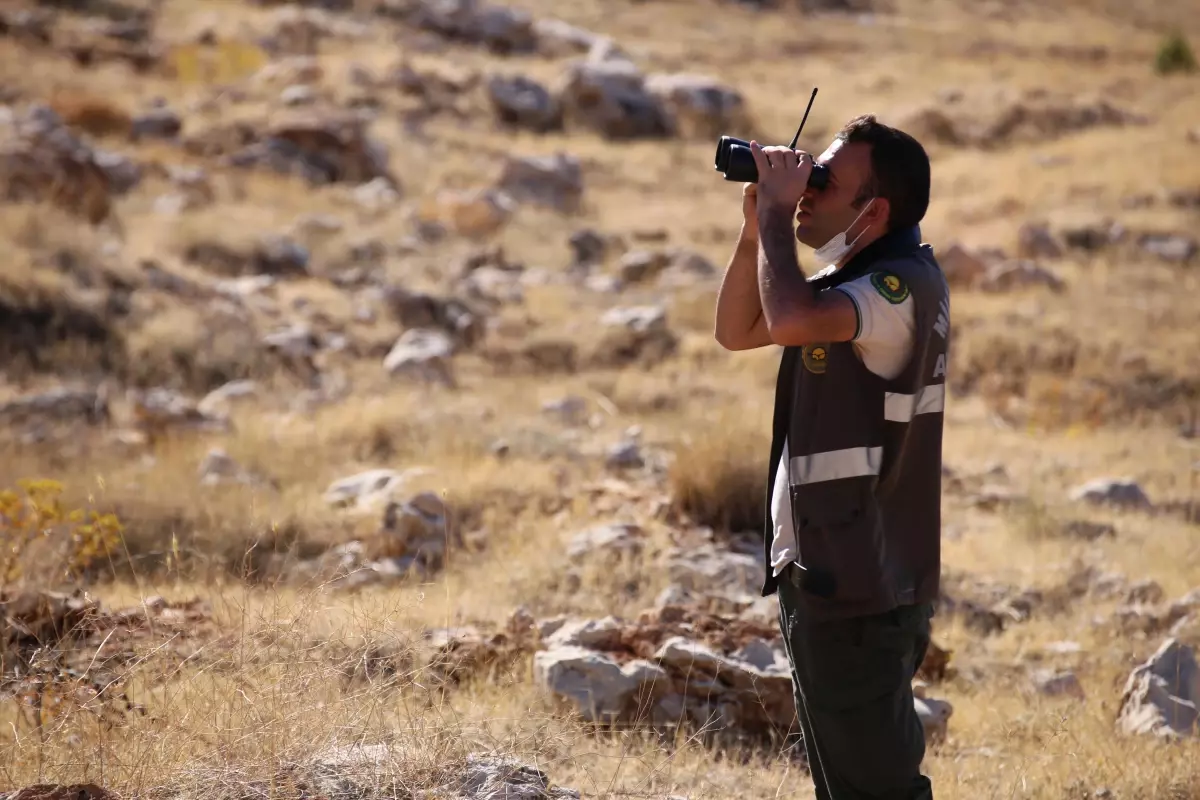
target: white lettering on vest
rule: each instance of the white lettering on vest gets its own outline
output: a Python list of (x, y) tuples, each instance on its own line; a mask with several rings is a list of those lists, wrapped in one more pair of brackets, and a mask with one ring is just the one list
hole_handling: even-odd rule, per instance
[(935, 364), (935, 368), (933, 374), (934, 378), (946, 376), (946, 355), (943, 353), (938, 356)]
[(939, 304), (939, 309), (934, 328), (943, 339), (947, 338), (949, 323), (949, 310), (948, 299), (943, 297)]

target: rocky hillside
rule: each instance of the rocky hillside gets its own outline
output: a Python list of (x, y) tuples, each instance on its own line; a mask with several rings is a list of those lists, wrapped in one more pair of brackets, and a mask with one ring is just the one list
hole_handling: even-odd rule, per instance
[(845, 119), (868, 111), (919, 136), (933, 158), (934, 200), (923, 230), (952, 282), (954, 319), (947, 413), (943, 592), (917, 694), (929, 744), (926, 766), (941, 798), (1200, 798), (1200, 233), (1200, 9), (1192, 2), (912, 0), (313, 0), (9, 0), (0, 11), (0, 526), (0, 757), (4, 798), (810, 797), (773, 599), (760, 598), (759, 533), (777, 349), (729, 354), (711, 339), (714, 296), (740, 224), (740, 189), (712, 170), (717, 135), (787, 142), (815, 85), (820, 90), (800, 144), (818, 153)]

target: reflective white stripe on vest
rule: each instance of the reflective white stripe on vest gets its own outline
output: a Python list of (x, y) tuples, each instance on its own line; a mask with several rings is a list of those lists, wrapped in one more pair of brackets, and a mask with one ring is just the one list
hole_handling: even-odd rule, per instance
[(915, 415), (927, 413), (939, 413), (944, 410), (945, 392), (945, 384), (928, 385), (916, 394), (885, 393), (885, 420), (895, 422), (909, 422)]
[(879, 474), (883, 455), (883, 447), (859, 447), (792, 457), (790, 461), (790, 477), (793, 485), (811, 484), (825, 481)]

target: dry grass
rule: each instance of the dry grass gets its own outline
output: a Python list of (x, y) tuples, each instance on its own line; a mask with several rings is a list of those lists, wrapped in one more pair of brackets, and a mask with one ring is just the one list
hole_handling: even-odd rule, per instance
[(764, 523), (764, 505), (767, 475), (763, 463), (763, 452), (769, 453), (771, 442), (769, 427), (727, 408), (724, 413), (703, 418), (690, 426), (690, 432), (680, 436), (680, 444), (675, 453), (669, 477), (671, 495), (677, 511), (697, 524), (709, 526), (720, 531), (761, 531)]
[[(715, 280), (680, 289), (629, 286), (619, 296), (532, 282), (480, 350), (456, 356), (456, 390), (387, 377), (379, 363), (401, 328), (369, 294), (331, 284), (356, 243), (375, 238), (388, 250), (378, 267), (396, 285), (442, 292), (471, 241), (402, 249), (414, 212), (444, 189), (490, 185), (504, 154), (574, 153), (583, 161), (587, 191), (577, 215), (523, 207), (492, 242), (525, 267), (557, 273), (570, 261), (569, 235), (584, 226), (622, 237), (630, 249), (649, 231), (725, 266), (736, 230), (740, 190), (712, 173), (709, 139), (614, 144), (577, 129), (539, 136), (498, 131), (477, 94), (454, 98), (465, 116), (432, 116), (414, 137), (402, 119), (415, 101), (387, 88), (373, 134), (390, 146), (403, 200), (373, 215), (359, 211), (342, 187), (309, 187), (289, 177), (227, 169), (166, 142), (127, 142), (128, 117), (157, 95), (185, 114), (185, 134), (280, 113), (279, 87), (250, 76), (263, 53), (248, 45), (273, 12), (247, 4), (166, 1), (155, 34), (173, 46), (163, 69), (132, 77), (127, 66), (106, 61), (84, 70), (60, 54), (3, 41), (0, 68), (17, 96), (47, 100), (97, 143), (157, 164), (204, 167), (219, 201), (175, 218), (154, 210), (161, 174), (114, 203), (119, 224), (90, 228), (48, 207), (0, 209), (1, 397), (59, 382), (173, 386), (197, 397), (233, 378), (256, 378), (264, 391), (234, 408), (229, 432), (171, 436), (146, 446), (102, 428), (40, 443), (0, 436), (0, 489), (28, 476), (62, 479), (71, 504), (115, 511), (126, 525), (123, 549), (88, 591), (111, 606), (200, 597), (212, 603), (212, 637), (174, 662), (162, 641), (147, 640), (126, 674), (127, 690), (146, 711), (108, 729), (85, 704), (31, 729), (10, 700), (0, 710), (0, 784), (96, 780), (133, 798), (169, 785), (196, 797), (299, 796), (295, 766), (333, 743), (389, 743), (395, 762), (378, 771), (397, 791), (438, 785), (473, 750), (517, 754), (588, 797), (769, 798), (808, 794), (807, 776), (781, 754), (714, 748), (695, 736), (667, 742), (632, 731), (595, 733), (533, 686), (527, 652), (492, 673), (445, 689), (405, 661), (429, 627), (502, 624), (522, 605), (537, 615), (636, 616), (668, 581), (648, 558), (571, 566), (564, 542), (594, 523), (641, 518), (653, 553), (671, 543), (682, 520), (724, 531), (760, 528), (777, 351), (726, 354), (710, 338)], [(1096, 98), (1150, 118), (1146, 126), (1104, 127), (977, 148), (933, 144), (934, 202), (922, 232), (940, 250), (954, 241), (1015, 251), (1019, 224), (1043, 219), (1055, 226), (1117, 218), (1133, 230), (1195, 231), (1196, 210), (1160, 197), (1200, 183), (1200, 150), (1186, 135), (1200, 117), (1194, 76), (1156, 77), (1152, 61), (1168, 22), (1200, 43), (1200, 14), (1184, 0), (1141, 5), (1079, 0), (1054, 6), (903, 0), (872, 21), (757, 11), (718, 1), (597, 4), (588, 0), (513, 0), (513, 5), (612, 35), (647, 68), (709, 72), (745, 91), (755, 129), (729, 133), (780, 140), (792, 133), (813, 85), (821, 87), (803, 142), (816, 150), (846, 117), (871, 110), (891, 122), (957, 88), (969, 108), (996, 109), (1037, 88)], [(1196, 525), (1177, 513), (1112, 512), (1066, 501), (1068, 489), (1095, 476), (1133, 476), (1160, 505), (1200, 499), (1196, 444), (1178, 431), (1200, 418), (1200, 327), (1195, 324), (1200, 271), (1123, 247), (1046, 261), (1066, 282), (1065, 291), (957, 292), (945, 460), (968, 486), (946, 492), (945, 566), (1020, 586), (1056, 588), (1080, 562), (1159, 582), (1169, 599), (1200, 586)], [(935, 640), (952, 650), (959, 675), (933, 691), (955, 704), (948, 738), (925, 762), (940, 798), (1082, 798), (1104, 786), (1123, 799), (1200, 798), (1200, 746), (1121, 738), (1113, 725), (1123, 679), (1160, 641), (1118, 633), (1106, 620), (1118, 601), (1084, 600), (982, 639), (952, 619), (935, 620)], [(369, 468), (428, 469), (411, 487), (441, 495), (474, 545), (453, 552), (436, 578), (346, 593), (273, 582), (264, 565), (274, 551), (303, 556), (376, 530), (379, 519), (335, 512), (320, 497), (331, 481)], [(470, 46), (423, 53), (411, 33), (377, 23), (364, 41), (323, 40), (321, 90), (345, 98), (354, 63), (382, 77), (400, 61), (448, 75), (498, 71), (552, 79), (562, 64), (537, 56), (500, 57)], [(662, 302), (681, 341), (677, 355), (650, 368), (518, 369), (500, 357), (539, 342), (562, 342), (587, 355), (606, 307)], [(183, 258), (200, 241), (243, 250), (317, 212), (346, 220), (344, 231), (310, 238), (312, 276), (290, 278), (238, 305), (214, 293), (220, 274)], [(323, 355), (322, 370), (348, 381), (345, 396), (325, 401), (259, 347), (262, 335), (296, 318), (349, 339), (347, 351)], [(200, 486), (196, 468), (214, 445), (278, 487)], [(1048, 699), (1029, 689), (1032, 666), (1073, 668), (1087, 699)], [(634, 426), (656, 470), (621, 472), (604, 466), (604, 451)], [(588, 420), (571, 424), (542, 412), (542, 404), (569, 394), (585, 399)], [(147, 285), (142, 259), (200, 289), (191, 297)], [(1073, 519), (1113, 524), (1116, 534), (1087, 543), (1060, 534)], [(186, 44), (207, 23), (230, 45), (226, 54)], [(1024, 498), (989, 508), (973, 492), (991, 482)], [(1079, 654), (1048, 653), (1048, 643), (1077, 641)], [(215, 101), (233, 83), (246, 99)], [(126, 292), (125, 311), (105, 304)]]

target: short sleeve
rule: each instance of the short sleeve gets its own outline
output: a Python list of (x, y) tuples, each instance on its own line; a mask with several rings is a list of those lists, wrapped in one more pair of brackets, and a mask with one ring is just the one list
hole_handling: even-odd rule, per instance
[(873, 372), (888, 380), (896, 378), (904, 369), (912, 353), (915, 339), (915, 306), (909, 289), (899, 277), (887, 272), (874, 272), (836, 287), (851, 298), (855, 305), (858, 317), (858, 330), (852, 341), (865, 366)]

